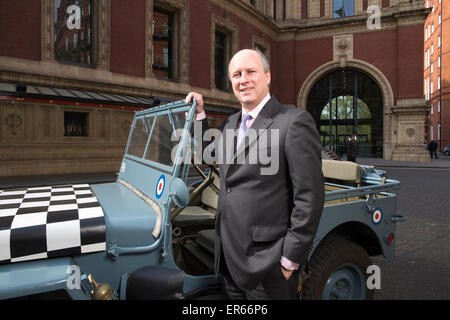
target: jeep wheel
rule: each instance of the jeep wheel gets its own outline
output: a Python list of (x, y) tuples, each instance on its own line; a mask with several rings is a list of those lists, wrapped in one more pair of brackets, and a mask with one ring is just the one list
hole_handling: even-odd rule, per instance
[(309, 300), (369, 300), (373, 298), (373, 290), (368, 289), (366, 283), (366, 271), (368, 266), (371, 265), (371, 261), (365, 250), (358, 245), (348, 240), (335, 238), (324, 241), (317, 249), (311, 259), (310, 264), (310, 269), (311, 275), (303, 282), (302, 299)]

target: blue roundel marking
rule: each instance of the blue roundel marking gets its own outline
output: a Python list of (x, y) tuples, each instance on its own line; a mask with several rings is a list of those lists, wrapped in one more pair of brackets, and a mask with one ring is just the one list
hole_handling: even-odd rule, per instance
[(383, 217), (382, 212), (383, 211), (379, 208), (376, 208), (372, 215), (372, 220), (373, 224), (377, 225), (381, 222)]
[(164, 190), (165, 184), (165, 176), (163, 175), (161, 175), (157, 182), (155, 192), (157, 200), (158, 199), (162, 196)]

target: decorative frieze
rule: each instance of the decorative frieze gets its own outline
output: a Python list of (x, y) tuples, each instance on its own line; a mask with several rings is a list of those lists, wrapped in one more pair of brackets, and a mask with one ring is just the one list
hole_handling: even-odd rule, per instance
[(353, 59), (353, 34), (349, 34), (347, 35), (334, 36), (333, 39), (333, 57), (335, 61), (339, 61), (340, 63), (340, 67), (343, 68), (347, 65), (346, 64), (347, 60), (352, 59)]

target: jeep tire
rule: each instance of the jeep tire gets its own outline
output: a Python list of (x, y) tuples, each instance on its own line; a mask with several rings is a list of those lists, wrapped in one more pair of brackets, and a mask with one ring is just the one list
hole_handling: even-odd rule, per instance
[(315, 251), (309, 263), (310, 276), (304, 280), (302, 291), (302, 299), (309, 300), (371, 300), (373, 297), (373, 290), (368, 289), (366, 284), (367, 278), (367, 269), (371, 264), (370, 258), (363, 248), (351, 241), (340, 238), (325, 239)]

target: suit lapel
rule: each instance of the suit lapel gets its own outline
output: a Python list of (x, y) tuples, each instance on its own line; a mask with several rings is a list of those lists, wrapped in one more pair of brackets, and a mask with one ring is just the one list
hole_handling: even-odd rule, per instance
[[(220, 151), (223, 152), (225, 159), (221, 159), (224, 161), (223, 166), (224, 177), (226, 177), (229, 168), (231, 163), (232, 155), (234, 154), (235, 146), (234, 131), (235, 131), (239, 120), (241, 117), (242, 113), (241, 111), (234, 114), (229, 117), (229, 121), (224, 127), (222, 133), (222, 139), (224, 139), (224, 145), (221, 147), (226, 149)], [(228, 147), (232, 146), (232, 154), (227, 153), (226, 150)], [(228, 134), (227, 136), (227, 131), (231, 133), (232, 131), (234, 135)]]

